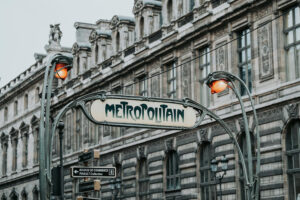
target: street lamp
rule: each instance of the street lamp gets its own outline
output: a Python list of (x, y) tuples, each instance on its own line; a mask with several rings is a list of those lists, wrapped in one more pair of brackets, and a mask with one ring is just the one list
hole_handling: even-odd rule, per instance
[(39, 123), (39, 147), (40, 145), (39, 152), (39, 175), (40, 195), (40, 199), (43, 200), (50, 199), (51, 183), (50, 155), (51, 151), (51, 140), (50, 136), (51, 130), (50, 132), (51, 127), (50, 116), (50, 111), (51, 97), (53, 78), (55, 77), (61, 79), (65, 79), (69, 70), (71, 69), (72, 59), (72, 55), (67, 53), (56, 53), (49, 57), (48, 61), (45, 66), (45, 71), (44, 75), (43, 88), (41, 98), (40, 125)]
[[(249, 199), (259, 199), (259, 186), (260, 156), (260, 138), (258, 122), (257, 116), (253, 101), (249, 90), (243, 80), (236, 76), (230, 73), (223, 71), (217, 71), (212, 73), (207, 76), (206, 80), (206, 84), (211, 88), (211, 93), (218, 93), (223, 91), (228, 88), (231, 88), (237, 97), (239, 101), (241, 107), (246, 136), (247, 150), (248, 164), (249, 184), (245, 188), (250, 187), (247, 195)], [(253, 112), (254, 120), (255, 121), (257, 149), (256, 176), (254, 180), (253, 169), (251, 145), (251, 141), (248, 122), (243, 102), (240, 94), (238, 91), (234, 81), (238, 81), (245, 89), (250, 100)]]
[[(222, 190), (221, 186), (222, 180), (226, 174), (228, 167), (228, 160), (224, 154), (220, 161), (219, 160), (213, 159), (211, 162), (211, 170), (213, 173), (215, 177), (215, 180), (218, 180), (220, 191), (220, 199), (222, 200)], [(218, 175), (217, 174), (217, 170), (219, 161), (221, 164), (221, 172), (224, 172)]]

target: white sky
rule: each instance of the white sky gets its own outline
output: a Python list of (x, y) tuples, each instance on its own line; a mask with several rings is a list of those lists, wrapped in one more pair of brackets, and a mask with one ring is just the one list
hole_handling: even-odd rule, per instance
[(48, 37), (50, 29), (49, 24), (60, 23), (60, 27), (63, 33), (61, 44), (63, 46), (71, 47), (75, 41), (75, 33), (74, 22), (81, 22), (94, 23), (99, 19), (111, 19), (115, 14), (120, 15), (133, 16), (132, 12), (134, 0), (1, 0), (0, 5), (0, 88), (6, 84), (28, 68), (35, 62), (34, 53), (46, 53), (44, 47), (48, 42)]

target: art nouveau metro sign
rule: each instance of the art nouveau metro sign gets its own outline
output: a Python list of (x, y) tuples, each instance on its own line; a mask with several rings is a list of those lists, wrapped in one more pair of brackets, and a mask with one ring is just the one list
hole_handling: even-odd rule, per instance
[(108, 124), (115, 125), (121, 124), (124, 125), (138, 127), (145, 127), (162, 128), (166, 127), (181, 128), (193, 128), (197, 120), (197, 111), (191, 107), (186, 107), (182, 104), (174, 102), (143, 100), (138, 100), (118, 98), (108, 98), (103, 100), (98, 99), (93, 101), (91, 107), (91, 115), (97, 123), (102, 123), (107, 122)]

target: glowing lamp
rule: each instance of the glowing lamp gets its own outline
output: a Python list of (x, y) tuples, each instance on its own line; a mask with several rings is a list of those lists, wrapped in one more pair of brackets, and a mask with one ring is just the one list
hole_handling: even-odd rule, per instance
[(59, 79), (63, 79), (63, 80), (67, 77), (68, 71), (67, 66), (66, 68), (67, 64), (63, 63), (57, 63), (55, 69), (55, 77)]
[(222, 80), (218, 80), (214, 81), (210, 84), (211, 92), (212, 94), (217, 93), (219, 93), (225, 90), (228, 86), (227, 81), (220, 79)]

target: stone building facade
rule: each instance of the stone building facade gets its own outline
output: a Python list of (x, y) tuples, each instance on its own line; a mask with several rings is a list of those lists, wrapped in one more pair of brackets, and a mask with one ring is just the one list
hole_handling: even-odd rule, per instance
[[(39, 148), (38, 130), (41, 86), (43, 82), (44, 65), (51, 54), (59, 52), (68, 52), (73, 54), (73, 67), (65, 81), (56, 80), (52, 108), (53, 117), (68, 102), (77, 97), (91, 92), (104, 90), (112, 94), (136, 95), (180, 99), (188, 97), (211, 109), (227, 123), (238, 140), (244, 153), (245, 136), (240, 107), (237, 99), (230, 89), (219, 94), (211, 95), (203, 80), (209, 72), (223, 70), (240, 76), (250, 88), (257, 110), (260, 130), (261, 148), (260, 198), (264, 200), (293, 200), (300, 196), (300, 120), (299, 115), (300, 81), (300, 5), (298, 0), (135, 0), (133, 4), (133, 17), (113, 16), (111, 20), (99, 20), (94, 24), (75, 22), (76, 40), (72, 48), (60, 47), (60, 38), (46, 46), (47, 55), (35, 54), (36, 62), (16, 78), (0, 89), (0, 199), (38, 199), (39, 191), (38, 184)], [(85, 149), (99, 149), (101, 153), (100, 161), (93, 164), (103, 166), (115, 166), (117, 170), (117, 178), (110, 180), (102, 179), (101, 190), (90, 195), (103, 199), (191, 199), (212, 200), (221, 194), (215, 185), (214, 177), (210, 171), (210, 160), (226, 155), (229, 160), (228, 170), (222, 182), (223, 199), (243, 199), (243, 178), (236, 149), (223, 129), (213, 120), (205, 119), (198, 128), (187, 131), (177, 131), (99, 126), (89, 122), (79, 109), (74, 109), (67, 112), (64, 118), (65, 125), (64, 146), (65, 180), (65, 199), (75, 199), (79, 194), (78, 185), (81, 180), (70, 178), (69, 168), (78, 164), (78, 156)], [(255, 132), (249, 98), (243, 97), (248, 114), (251, 132)], [(59, 143), (56, 135), (52, 153), (54, 166), (58, 165)], [(244, 96), (245, 90), (240, 87), (240, 91)], [(252, 139), (257, 136), (252, 133)]]

